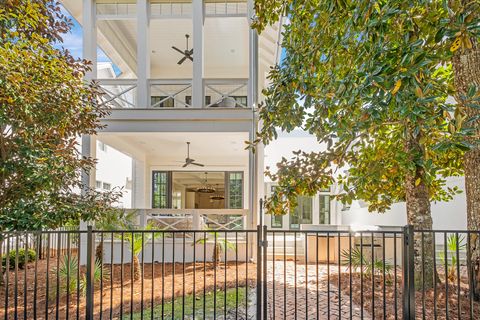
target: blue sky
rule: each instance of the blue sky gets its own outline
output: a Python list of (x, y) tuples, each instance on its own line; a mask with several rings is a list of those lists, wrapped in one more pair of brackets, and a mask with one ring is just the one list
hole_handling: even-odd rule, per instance
[[(58, 47), (63, 47), (69, 50), (74, 58), (82, 58), (83, 41), (82, 34), (82, 28), (80, 24), (74, 19), (66, 9), (62, 7), (62, 12), (71, 19), (73, 24), (72, 28), (69, 33), (63, 35), (63, 43), (59, 44)], [(110, 58), (99, 48), (97, 48), (97, 62), (111, 62)], [(116, 66), (113, 66), (118, 75), (119, 71), (120, 72)]]

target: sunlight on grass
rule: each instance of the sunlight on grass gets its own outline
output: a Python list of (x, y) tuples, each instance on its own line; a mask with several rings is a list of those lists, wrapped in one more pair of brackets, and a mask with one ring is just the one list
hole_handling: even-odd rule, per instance
[[(198, 292), (195, 297), (195, 319), (216, 319), (223, 318), (225, 313), (235, 316), (237, 305), (239, 315), (245, 312), (246, 289), (243, 287), (236, 289), (227, 289), (227, 293), (218, 289), (215, 296), (213, 292), (209, 292), (204, 296)], [(153, 309), (153, 319), (193, 319), (193, 305), (194, 299), (192, 294), (184, 297), (186, 298), (178, 297), (173, 301), (166, 301), (163, 306), (163, 311), (161, 301), (155, 301), (156, 305)], [(152, 314), (152, 308), (144, 309), (143, 316), (144, 319), (151, 318)], [(139, 312), (133, 314), (133, 319), (141, 319), (142, 314)], [(124, 315), (124, 319), (132, 319), (130, 315)], [(174, 313), (172, 318), (172, 306)], [(251, 289), (248, 290), (250, 294)]]

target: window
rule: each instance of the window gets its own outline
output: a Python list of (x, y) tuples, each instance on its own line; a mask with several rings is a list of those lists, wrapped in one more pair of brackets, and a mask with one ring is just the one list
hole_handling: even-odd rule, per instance
[(175, 102), (173, 98), (166, 96), (151, 96), (151, 106), (153, 107), (168, 108), (172, 108), (175, 106)]
[(330, 195), (319, 194), (319, 224), (330, 224)]
[(102, 189), (102, 182), (97, 180), (96, 183), (96, 188), (98, 189)]
[(181, 209), (182, 207), (182, 193), (177, 191), (178, 192), (173, 192), (172, 199), (172, 208), (175, 209)]
[(313, 198), (308, 196), (298, 196), (298, 204), (294, 211), (290, 213), (290, 229), (299, 229), (301, 224), (312, 224), (312, 214)]
[[(185, 96), (185, 103), (190, 106), (192, 106), (192, 97), (190, 96)], [(211, 96), (205, 96), (205, 106), (209, 105), (211, 102)]]
[(228, 172), (228, 208), (233, 209), (243, 209), (243, 172)]
[(237, 102), (236, 107), (240, 107), (245, 108), (243, 107), (248, 107), (248, 101), (247, 96), (230, 96)]
[(103, 189), (106, 190), (111, 190), (111, 184), (109, 183), (103, 182)]
[(98, 144), (99, 150), (106, 152), (107, 150), (107, 145), (104, 143), (100, 141), (98, 141)]
[[(283, 215), (273, 215), (272, 213), (271, 218), (271, 227), (274, 228), (282, 228), (283, 226)], [(274, 193), (275, 189), (278, 186), (271, 186), (271, 193)]]
[(154, 171), (152, 174), (152, 208), (170, 208), (170, 194), (169, 192), (170, 188), (171, 174), (165, 171)]

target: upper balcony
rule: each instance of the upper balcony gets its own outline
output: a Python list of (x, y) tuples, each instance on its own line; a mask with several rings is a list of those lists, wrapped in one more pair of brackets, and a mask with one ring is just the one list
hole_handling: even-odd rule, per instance
[[(281, 32), (278, 27), (273, 26), (259, 36), (249, 27), (253, 13), (253, 0), (62, 0), (63, 5), (82, 26), (83, 34), (83, 58), (91, 61), (93, 68), (86, 76), (88, 80), (98, 80), (103, 92), (100, 104), (116, 109), (113, 113), (128, 117), (137, 114), (153, 114), (168, 110), (162, 114), (185, 113), (177, 110), (210, 110), (212, 115), (215, 110), (227, 117), (231, 114), (244, 114), (258, 103), (258, 94), (267, 82), (265, 78), (270, 67), (278, 61), (279, 55), (278, 45)], [(127, 111), (135, 108), (135, 113)]]

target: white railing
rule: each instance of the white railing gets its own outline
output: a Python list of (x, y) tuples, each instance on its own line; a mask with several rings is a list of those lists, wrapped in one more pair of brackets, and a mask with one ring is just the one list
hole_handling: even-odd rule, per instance
[(164, 230), (240, 230), (245, 229), (248, 210), (244, 209), (130, 209), (136, 211), (138, 215), (138, 222), (139, 226), (145, 226), (149, 223), (153, 223), (156, 228)]
[(173, 18), (190, 18), (192, 15), (192, 1), (186, 2), (188, 1), (182, 2), (175, 1), (167, 2), (162, 3), (154, 3), (150, 4), (150, 14), (152, 19)]
[(219, 0), (211, 1), (206, 0), (204, 6), (205, 17), (247, 17), (247, 1), (232, 0), (218, 1)]
[(149, 80), (150, 86), (150, 107), (153, 108), (169, 107), (182, 108), (187, 108), (192, 107), (191, 103), (192, 91), (192, 85), (190, 80), (177, 79), (169, 80), (161, 80), (153, 79)]
[(137, 81), (134, 79), (98, 79), (101, 95), (99, 101), (99, 106), (107, 106), (113, 108), (135, 108), (137, 99)]
[(96, 3), (96, 18), (99, 20), (116, 20), (131, 19), (135, 19), (136, 15), (136, 3)]
[[(149, 98), (147, 104), (147, 108), (158, 109), (167, 109), (176, 108), (180, 109), (189, 108), (249, 108), (248, 93), (248, 79), (244, 78), (237, 79), (205, 79), (203, 88), (204, 96), (204, 100), (202, 105), (194, 105), (192, 102), (192, 83), (191, 79), (152, 79), (148, 80)], [(138, 93), (137, 79), (97, 79), (100, 89), (101, 95), (99, 99), (100, 106), (107, 106), (114, 109), (140, 108), (137, 103)]]
[(205, 96), (210, 98), (210, 103), (205, 105), (207, 108), (212, 107), (235, 108), (235, 107), (248, 108), (248, 79), (244, 78), (238, 79), (205, 79)]

